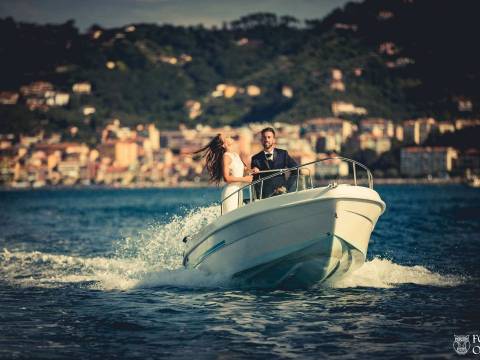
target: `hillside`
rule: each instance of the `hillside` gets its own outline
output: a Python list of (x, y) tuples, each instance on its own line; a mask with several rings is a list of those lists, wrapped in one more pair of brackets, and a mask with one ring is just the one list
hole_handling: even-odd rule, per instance
[[(119, 117), (128, 125), (152, 121), (162, 128), (176, 127), (180, 122), (192, 126), (198, 123), (217, 125), (229, 124), (236, 125), (252, 121), (274, 121), (299, 122), (312, 117), (332, 115), (332, 101), (343, 101), (368, 110), (366, 115), (343, 114), (354, 121), (360, 117), (387, 117), (396, 120), (429, 115), (442, 119), (479, 116), (478, 67), (479, 60), (474, 48), (474, 1), (449, 2), (429, 0), (367, 0), (361, 3), (350, 3), (323, 19), (300, 22), (295, 18), (264, 13), (248, 15), (221, 28), (185, 27), (166, 25), (136, 24), (114, 29), (103, 29), (95, 25), (85, 34), (80, 33), (72, 21), (59, 25), (39, 25), (19, 23), (10, 18), (0, 20), (0, 91), (17, 91), (22, 86), (38, 80), (51, 82), (58, 91), (71, 92), (73, 83), (88, 82), (92, 84), (92, 94), (72, 95), (67, 106), (31, 111), (27, 110), (21, 96), (17, 105), (0, 105), (0, 120), (1, 132), (33, 131), (39, 128), (50, 130), (63, 130), (69, 125), (77, 125), (84, 134), (91, 134), (112, 117)], [(81, 110), (86, 105), (95, 107), (96, 112), (86, 119)]]

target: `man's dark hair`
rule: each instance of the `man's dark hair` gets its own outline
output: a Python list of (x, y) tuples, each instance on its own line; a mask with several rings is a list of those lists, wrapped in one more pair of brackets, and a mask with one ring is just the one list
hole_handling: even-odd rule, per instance
[(262, 136), (263, 134), (264, 136), (264, 133), (268, 132), (272, 132), (275, 138), (276, 136), (275, 130), (271, 127), (267, 127), (265, 128), (261, 131)]

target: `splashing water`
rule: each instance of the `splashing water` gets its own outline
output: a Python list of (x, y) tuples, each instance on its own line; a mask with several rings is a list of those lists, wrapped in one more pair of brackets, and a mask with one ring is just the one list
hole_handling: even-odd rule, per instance
[(208, 207), (193, 209), (184, 216), (173, 216), (167, 224), (156, 223), (149, 226), (136, 237), (129, 237), (118, 243), (113, 257), (80, 257), (32, 252), (11, 252), (6, 249), (0, 255), (3, 277), (18, 284), (29, 286), (55, 287), (62, 283), (86, 283), (90, 287), (108, 290), (117, 289), (128, 289), (140, 287), (166, 286), (189, 287), (205, 287), (218, 286), (225, 280), (221, 277), (211, 276), (195, 271), (189, 271), (182, 268), (182, 255), (186, 245), (181, 240), (186, 236), (194, 234), (219, 216), (219, 209), (217, 205)]
[(433, 272), (422, 266), (405, 266), (397, 264), (388, 259), (374, 258), (373, 260), (365, 262), (363, 266), (341, 279), (326, 285), (336, 288), (368, 287), (381, 288), (391, 288), (406, 283), (421, 285), (428, 285), (442, 287), (459, 285), (466, 280), (458, 276), (450, 275), (443, 275)]
[[(9, 252), (6, 248), (0, 255), (3, 277), (25, 286), (36, 286), (53, 287), (66, 283), (80, 283), (89, 287), (107, 290), (117, 289), (122, 290), (145, 287), (167, 286), (193, 288), (228, 286), (228, 280), (221, 276), (207, 275), (199, 271), (184, 269), (181, 264), (185, 245), (181, 240), (186, 236), (192, 235), (214, 220), (220, 215), (218, 206), (193, 209), (184, 216), (173, 216), (167, 224), (156, 223), (149, 226), (135, 237), (129, 237), (118, 243), (113, 257), (80, 257), (32, 252)], [(364, 287), (389, 288), (408, 283), (438, 286), (455, 286), (463, 282), (461, 278), (449, 275), (441, 275), (421, 266), (404, 266), (385, 259), (376, 258), (367, 262), (358, 270), (344, 278), (328, 285), (337, 288)]]
[(147, 266), (153, 268), (158, 267), (171, 270), (179, 268), (182, 263), (182, 255), (186, 245), (181, 241), (184, 237), (194, 234), (217, 218), (220, 214), (218, 205), (192, 210), (183, 217), (177, 215), (173, 216), (167, 224), (162, 224), (158, 223), (150, 225), (145, 231), (140, 232), (138, 236), (133, 238), (129, 237), (122, 242), (118, 244), (115, 258), (129, 258), (144, 262)]

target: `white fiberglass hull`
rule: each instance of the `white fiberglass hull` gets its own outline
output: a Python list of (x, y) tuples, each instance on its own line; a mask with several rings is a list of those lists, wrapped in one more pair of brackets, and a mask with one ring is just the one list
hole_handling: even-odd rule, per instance
[(368, 188), (348, 185), (341, 185), (334, 187), (316, 188), (257, 201), (226, 214), (209, 225), (189, 241), (190, 248), (186, 253), (184, 263), (186, 267), (199, 269), (208, 273), (226, 275), (256, 287), (307, 287), (333, 277), (339, 277), (359, 267), (364, 263), (371, 233), (379, 217), (385, 209), (385, 204), (374, 190)]

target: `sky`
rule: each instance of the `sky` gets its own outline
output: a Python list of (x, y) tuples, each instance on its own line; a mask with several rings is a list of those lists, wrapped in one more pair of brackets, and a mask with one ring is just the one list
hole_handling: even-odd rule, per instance
[(132, 23), (166, 23), (178, 25), (195, 25), (202, 24), (209, 27), (213, 25), (221, 25), (223, 21), (229, 21), (237, 19), (241, 16), (257, 12), (271, 12), (280, 16), (285, 15), (291, 15), (301, 20), (322, 18), (334, 9), (342, 6), (348, 2), (347, 0), (189, 0), (0, 0), (0, 19), (11, 15), (16, 21), (32, 22), (40, 24), (51, 23), (62, 23), (70, 19), (74, 19), (76, 24), (81, 30), (85, 30), (93, 24), (97, 24), (104, 27), (114, 27), (126, 25)]

